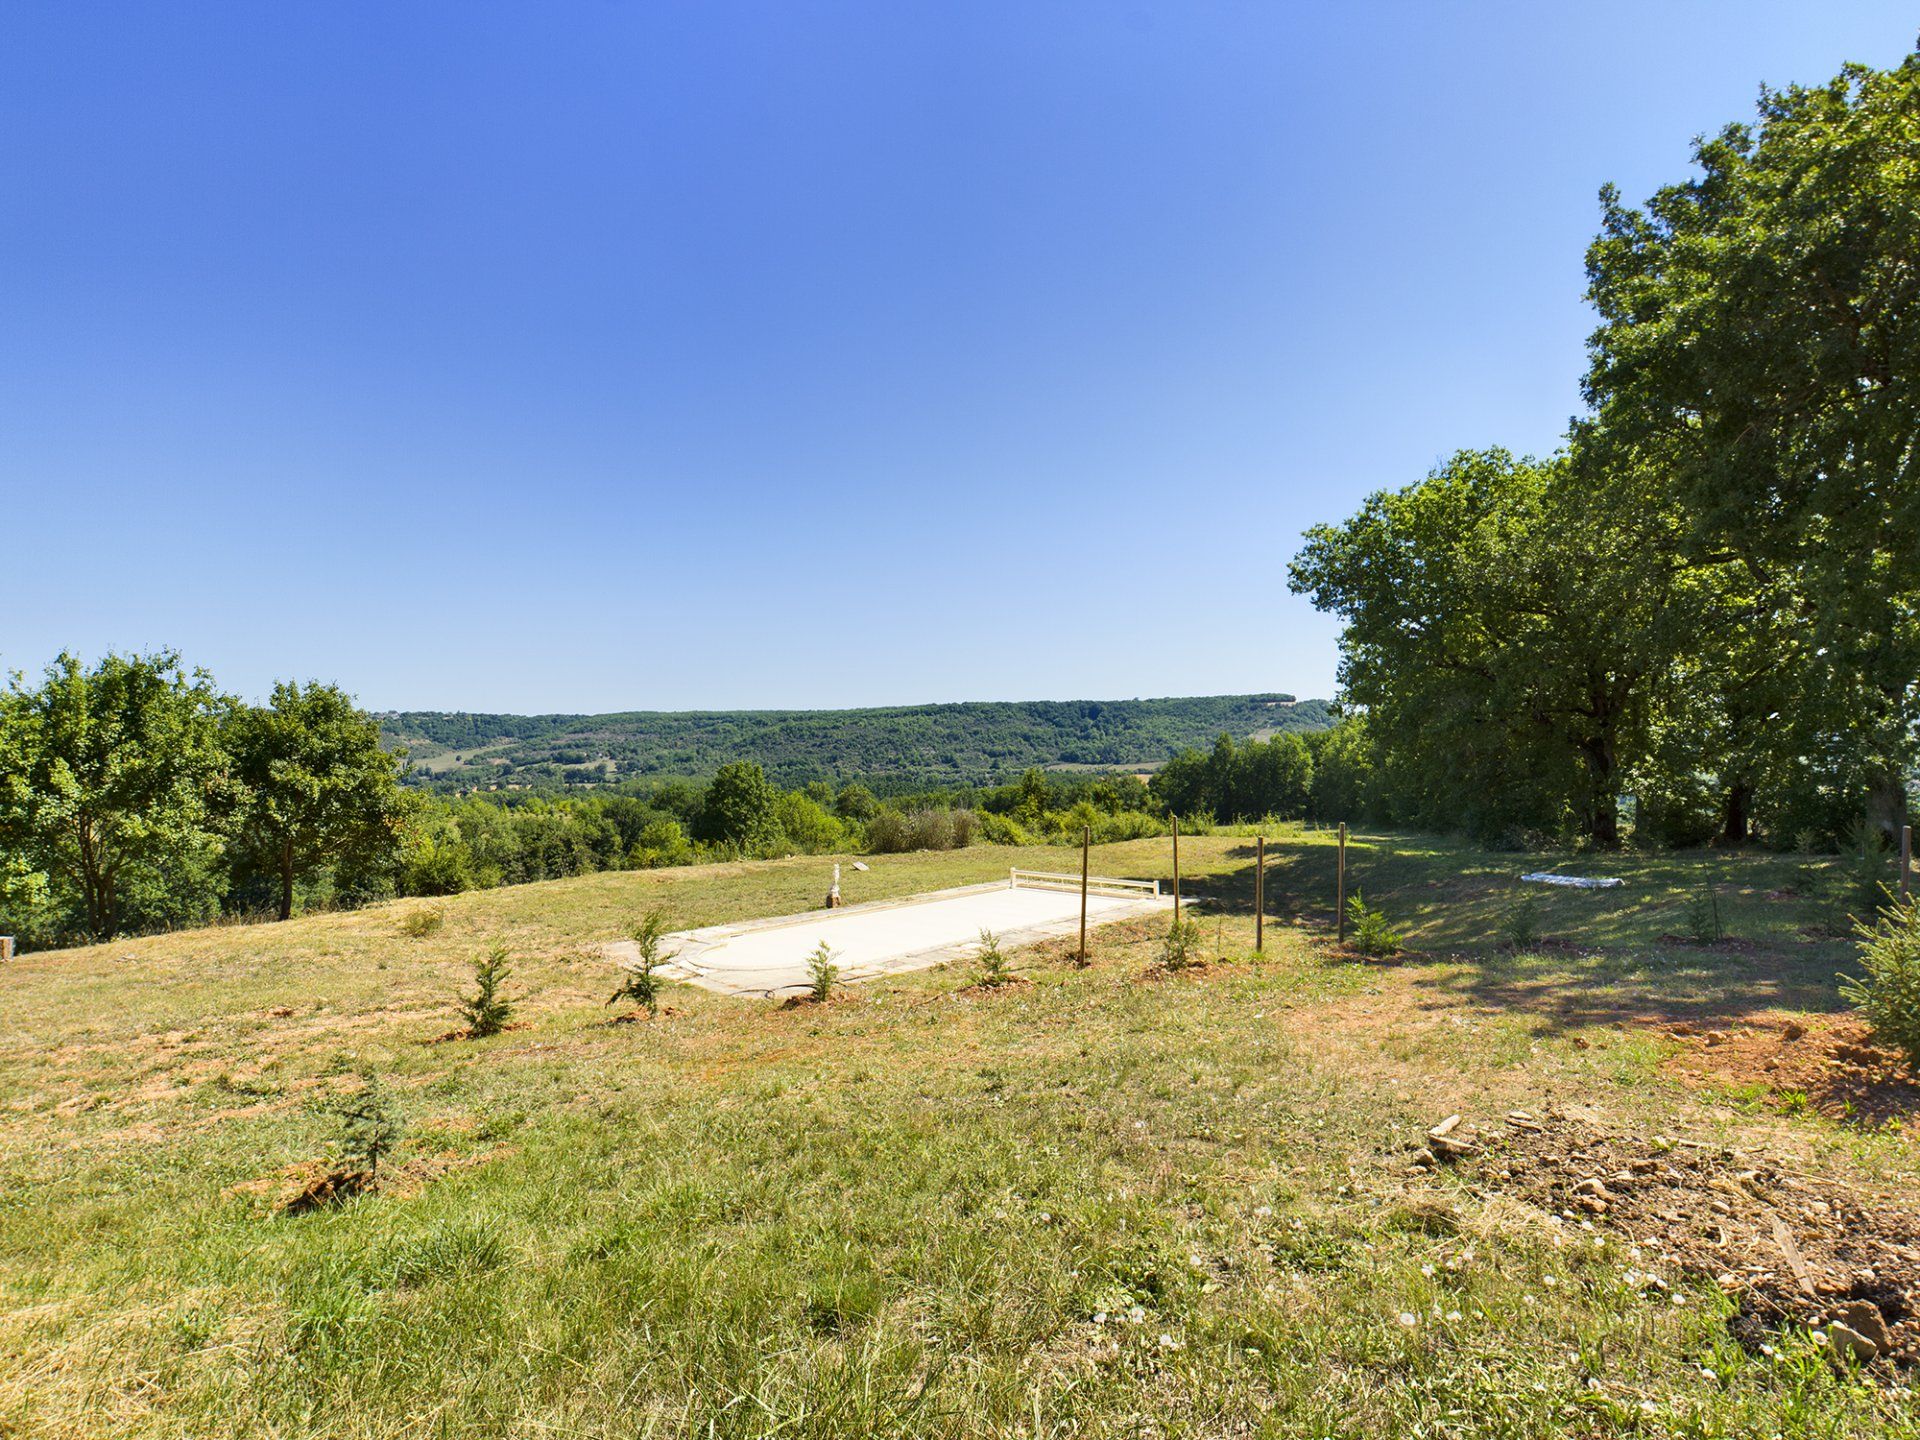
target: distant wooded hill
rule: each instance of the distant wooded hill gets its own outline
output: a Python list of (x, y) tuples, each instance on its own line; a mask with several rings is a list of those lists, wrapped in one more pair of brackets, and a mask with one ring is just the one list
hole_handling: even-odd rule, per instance
[(984, 702), (830, 711), (637, 712), (591, 716), (394, 712), (377, 717), (390, 742), (406, 746), (414, 762), (414, 781), (438, 790), (478, 787), (601, 784), (646, 777), (703, 776), (731, 760), (756, 760), (782, 785), (857, 779), (890, 787), (990, 783), (1032, 766), (1100, 769), (1153, 768), (1187, 746), (1205, 746), (1223, 732), (1240, 739), (1282, 731), (1319, 729), (1329, 725), (1328, 702), (1268, 694), (1113, 701)]

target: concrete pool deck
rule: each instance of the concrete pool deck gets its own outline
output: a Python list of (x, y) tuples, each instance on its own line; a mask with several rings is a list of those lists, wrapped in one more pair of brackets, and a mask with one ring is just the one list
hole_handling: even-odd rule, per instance
[[(728, 995), (772, 997), (804, 993), (809, 987), (806, 959), (823, 939), (834, 950), (841, 981), (851, 983), (932, 966), (979, 952), (979, 931), (989, 929), (1008, 948), (1077, 932), (1080, 913), (1079, 889), (1020, 886), (998, 881), (912, 896), (678, 932), (665, 937), (661, 952), (669, 958), (657, 972), (664, 977)], [(1096, 888), (1087, 896), (1088, 927), (1173, 909), (1171, 896), (1100, 893)], [(632, 966), (639, 958), (633, 942), (609, 944), (604, 953), (617, 963)]]

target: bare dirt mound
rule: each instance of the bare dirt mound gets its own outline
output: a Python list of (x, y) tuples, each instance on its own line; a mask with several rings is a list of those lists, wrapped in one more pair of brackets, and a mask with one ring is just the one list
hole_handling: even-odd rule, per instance
[(1839, 1183), (1787, 1171), (1758, 1153), (1714, 1149), (1687, 1141), (1606, 1133), (1593, 1125), (1561, 1116), (1515, 1116), (1505, 1137), (1492, 1139), (1473, 1162), (1483, 1182), (1569, 1218), (1590, 1218), (1622, 1233), (1656, 1264), (1713, 1280), (1741, 1306), (1733, 1331), (1744, 1343), (1757, 1344), (1770, 1330), (1797, 1324), (1827, 1331), (1832, 1346), (1860, 1359), (1882, 1358), (1905, 1367), (1920, 1363), (1920, 1211), (1907, 1202), (1870, 1197)]
[(1665, 1033), (1684, 1044), (1667, 1066), (1682, 1079), (1690, 1083), (1769, 1087), (1776, 1105), (1805, 1109), (1844, 1123), (1876, 1127), (1909, 1125), (1920, 1119), (1920, 1080), (1897, 1051), (1878, 1045), (1866, 1025), (1851, 1018), (1803, 1017), (1731, 1031), (1684, 1024), (1671, 1027)]

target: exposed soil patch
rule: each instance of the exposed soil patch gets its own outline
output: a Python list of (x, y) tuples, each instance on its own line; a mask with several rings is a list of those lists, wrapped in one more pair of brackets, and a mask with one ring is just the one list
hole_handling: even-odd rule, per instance
[(451, 1171), (482, 1164), (506, 1152), (498, 1147), (474, 1155), (448, 1150), (414, 1156), (400, 1163), (382, 1168), (376, 1181), (368, 1172), (315, 1160), (289, 1165), (270, 1175), (231, 1186), (230, 1193), (262, 1200), (279, 1214), (298, 1215), (343, 1202), (361, 1194), (375, 1193), (403, 1199), (419, 1194), (426, 1186)]
[(614, 1016), (604, 1023), (611, 1026), (644, 1023), (674, 1018), (680, 1013), (676, 1008), (669, 1006), (661, 1006), (657, 1014), (641, 1009), (623, 1012)]
[[(470, 1027), (462, 1026), (434, 1037), (423, 1043), (434, 1045), (477, 1038)], [(497, 1033), (506, 1033), (526, 1030), (532, 1028), (532, 1021), (513, 1021), (502, 1025)]]
[(981, 980), (959, 988), (953, 993), (957, 996), (983, 996), (1012, 991), (1028, 987), (1033, 983), (1026, 975), (1010, 973), (994, 981)]
[(1780, 1108), (1807, 1110), (1838, 1121), (1874, 1127), (1911, 1125), (1920, 1115), (1920, 1079), (1897, 1051), (1877, 1045), (1864, 1023), (1843, 1017), (1804, 1017), (1727, 1031), (1685, 1024), (1671, 1027), (1665, 1033), (1684, 1044), (1683, 1050), (1667, 1062), (1668, 1069), (1690, 1083), (1740, 1087), (1765, 1086)]
[(1606, 1133), (1584, 1120), (1513, 1113), (1505, 1135), (1491, 1139), (1473, 1162), (1486, 1183), (1571, 1219), (1587, 1218), (1622, 1232), (1645, 1255), (1648, 1287), (1663, 1287), (1662, 1270), (1710, 1278), (1740, 1304), (1733, 1330), (1743, 1343), (1756, 1344), (1770, 1331), (1790, 1324), (1825, 1329), (1856, 1358), (1876, 1356), (1905, 1367), (1920, 1363), (1920, 1214), (1909, 1202), (1867, 1196), (1834, 1181), (1791, 1173), (1757, 1152), (1719, 1150), (1684, 1141)]

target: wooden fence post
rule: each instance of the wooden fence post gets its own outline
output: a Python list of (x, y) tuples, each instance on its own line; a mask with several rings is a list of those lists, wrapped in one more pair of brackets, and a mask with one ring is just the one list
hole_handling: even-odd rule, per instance
[(1911, 900), (1911, 881), (1912, 831), (1911, 825), (1903, 825), (1901, 837), (1900, 868), (1900, 890), (1903, 903)]
[(1179, 841), (1178, 819), (1176, 814), (1171, 817), (1172, 831), (1173, 893), (1175, 903), (1174, 918), (1177, 925), (1180, 918), (1180, 894)]
[(1265, 844), (1264, 835), (1259, 835), (1256, 842), (1255, 908), (1256, 928), (1256, 953), (1263, 953), (1264, 925), (1264, 888)]
[(1347, 919), (1346, 912), (1346, 867), (1347, 825), (1342, 821), (1339, 826), (1337, 848), (1337, 880), (1336, 899), (1337, 921), (1337, 941), (1344, 943)]
[(1091, 831), (1089, 826), (1084, 826), (1083, 831), (1083, 853), (1079, 937), (1079, 963), (1085, 965), (1088, 959), (1086, 938), (1088, 895), (1090, 843)]
[(15, 937), (8, 935), (0, 936), (0, 962), (9, 962), (13, 960), (14, 956)]

